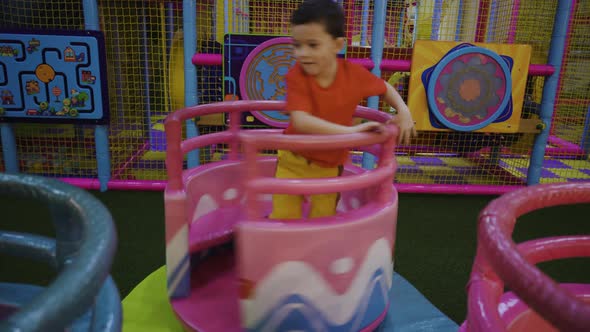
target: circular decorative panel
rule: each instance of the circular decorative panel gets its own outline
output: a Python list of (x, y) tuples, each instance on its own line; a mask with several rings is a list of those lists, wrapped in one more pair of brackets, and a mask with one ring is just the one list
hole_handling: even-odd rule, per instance
[[(286, 88), (284, 77), (295, 62), (290, 39), (285, 37), (274, 38), (262, 43), (249, 53), (241, 69), (240, 76), (240, 91), (242, 99), (255, 100), (285, 100)], [(283, 128), (288, 125), (289, 116), (279, 111), (252, 111), (252, 113), (257, 119), (266, 124), (275, 127)]]
[(497, 54), (487, 49), (478, 47), (464, 47), (449, 53), (435, 66), (429, 79), (426, 93), (429, 109), (440, 122), (451, 129), (459, 131), (471, 131), (483, 128), (496, 120), (505, 110), (511, 98), (511, 79), (509, 66), (504, 59)]

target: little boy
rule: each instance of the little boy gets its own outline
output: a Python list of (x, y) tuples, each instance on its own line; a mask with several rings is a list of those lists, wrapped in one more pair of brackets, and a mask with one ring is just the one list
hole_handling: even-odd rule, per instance
[[(352, 127), (353, 116), (357, 106), (364, 98), (376, 95), (383, 95), (385, 101), (398, 111), (392, 122), (400, 126), (400, 143), (409, 143), (410, 137), (416, 135), (413, 120), (407, 106), (394, 88), (386, 82), (363, 67), (338, 58), (338, 54), (344, 46), (344, 14), (339, 5), (333, 0), (305, 0), (293, 14), (291, 21), (294, 52), (297, 63), (290, 70), (286, 76), (286, 110), (290, 115), (290, 122), (284, 134), (344, 134), (380, 130), (382, 124), (375, 122), (366, 122)], [(349, 155), (348, 149), (333, 151), (278, 151), (278, 159), (276, 173), (276, 178), (319, 178), (340, 176)], [(278, 194), (273, 196), (273, 209), (270, 219), (298, 219), (302, 217), (303, 196)], [(335, 214), (339, 193), (311, 196), (310, 218), (330, 216)]]

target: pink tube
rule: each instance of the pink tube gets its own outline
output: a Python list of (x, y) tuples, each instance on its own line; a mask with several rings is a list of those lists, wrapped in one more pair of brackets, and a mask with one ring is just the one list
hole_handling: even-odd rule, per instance
[[(467, 291), (469, 300), (467, 305), (468, 317), (481, 312), (483, 308), (497, 308), (497, 299), (502, 291), (502, 285), (494, 280), (486, 280), (487, 274), (483, 273), (474, 278), (475, 273), (473, 273), (469, 282)], [(460, 332), (488, 331), (499, 332), (505, 329), (504, 324), (500, 317), (496, 314), (492, 315), (483, 315), (479, 316), (479, 319), (468, 319), (462, 327), (466, 325), (466, 329), (461, 329)]]
[[(570, 10), (565, 43), (563, 50), (562, 60), (561, 70), (558, 74), (557, 92), (562, 91), (562, 79), (565, 73), (567, 66), (567, 60), (569, 56), (569, 47), (571, 39), (572, 33), (572, 29), (576, 15), (575, 14), (577, 6), (577, 0), (571, 0), (571, 6)], [(560, 104), (560, 99), (561, 94), (557, 93), (555, 97), (552, 115), (553, 119), (555, 116), (556, 106)], [(550, 130), (550, 134), (554, 134), (556, 123), (556, 121), (552, 121)]]
[(523, 186), (479, 185), (456, 185), (446, 184), (442, 185), (434, 184), (411, 184), (395, 183), (395, 186), (398, 192), (409, 193), (426, 193), (449, 194), (464, 194), (471, 195), (475, 194), (480, 195), (495, 195), (507, 193), (518, 189), (523, 188)]
[[(223, 58), (221, 54), (208, 54), (198, 53), (193, 56), (192, 61), (194, 65), (221, 66), (223, 63)], [(384, 71), (390, 71), (409, 72), (411, 69), (411, 60), (400, 60), (384, 59), (381, 63), (380, 68)], [(553, 74), (554, 70), (553, 66), (545, 64), (531, 64), (529, 67), (529, 75), (534, 76), (549, 76)], [(361, 65), (370, 70), (375, 66), (372, 60), (367, 58), (349, 58), (348, 61)]]
[[(381, 63), (380, 68), (385, 71), (396, 71), (409, 72), (411, 67), (411, 60), (396, 60), (384, 59)], [(373, 69), (374, 65), (373, 61), (370, 59), (353, 58), (349, 58), (348, 61), (358, 64), (368, 69)]]
[(215, 66), (221, 66), (223, 63), (223, 58), (221, 54), (215, 54), (195, 53), (192, 58), (192, 62), (194, 65)]
[(316, 194), (323, 194), (356, 190), (376, 185), (384, 182), (393, 176), (394, 170), (390, 168), (383, 167), (356, 175), (352, 175), (343, 177), (312, 179), (288, 179), (264, 178), (259, 178), (249, 181), (247, 187), (255, 193), (274, 193), (300, 195), (305, 194), (315, 195)]
[(548, 156), (565, 157), (563, 156), (578, 157), (582, 157), (586, 155), (585, 151), (578, 147), (574, 148), (551, 147), (550, 147), (549, 146), (546, 150), (545, 155)]
[(565, 148), (574, 149), (579, 149), (579, 146), (564, 139), (563, 139), (553, 135), (548, 138), (548, 143), (551, 144), (561, 147)]
[(484, 1), (479, 1), (479, 5), (477, 21), (476, 26), (476, 33), (475, 42), (479, 42), (481, 43), (485, 42), (485, 37), (487, 26), (489, 16), (490, 6), (490, 0), (482, 0)]
[(387, 315), (389, 308), (390, 304), (388, 302), (386, 309), (379, 315), (377, 319), (361, 330), (360, 332), (369, 332), (378, 330), (379, 326), (383, 321)]
[(433, 153), (457, 155), (457, 152), (449, 148), (441, 147), (437, 146), (417, 145), (410, 146), (398, 146), (396, 149), (397, 152), (416, 153)]
[(409, 72), (411, 68), (411, 61), (409, 60), (392, 60), (384, 59), (381, 63), (381, 69), (385, 71), (398, 71)]
[(370, 70), (373, 69), (374, 65), (374, 63), (371, 59), (365, 58), (366, 59), (356, 58), (348, 58), (350, 59), (346, 59), (351, 62), (362, 66)]
[(368, 133), (362, 133), (335, 135), (294, 135), (272, 134), (261, 134), (254, 131), (245, 131), (239, 134), (240, 141), (251, 145), (257, 149), (282, 149), (289, 150), (295, 148), (305, 150), (326, 150), (342, 148), (348, 148), (383, 143), (388, 139), (392, 137), (397, 137), (398, 134), (397, 127), (389, 126), (387, 130), (382, 134), (377, 135)]
[(555, 69), (552, 65), (546, 64), (530, 64), (529, 67), (529, 75), (534, 76), (548, 76), (552, 75), (555, 71)]
[[(220, 66), (223, 62), (223, 58), (221, 54), (212, 54), (196, 53), (192, 58), (192, 63), (195, 65)], [(389, 71), (410, 71), (411, 64), (411, 60), (390, 60), (384, 59), (381, 64), (381, 69)], [(374, 65), (373, 61), (370, 59), (350, 58), (349, 61), (360, 64), (368, 69), (372, 69)]]
[[(167, 182), (165, 181), (130, 180), (110, 180), (107, 184), (108, 189), (121, 190), (153, 191), (162, 191), (165, 189)], [(59, 178), (60, 181), (88, 190), (100, 190), (100, 185), (98, 179), (78, 178)]]
[[(590, 235), (580, 235), (576, 236), (558, 236), (532, 240), (518, 244), (518, 249), (521, 254), (524, 255), (531, 264), (535, 264), (572, 257), (581, 257), (588, 256), (590, 252)], [(546, 249), (551, 248), (551, 250)]]
[(227, 131), (220, 132), (199, 136), (186, 140), (181, 143), (181, 150), (183, 154), (185, 154), (193, 150), (211, 145), (216, 144), (231, 142), (235, 137), (234, 133)]
[[(431, 193), (435, 192), (438, 194), (461, 194), (496, 195), (507, 193), (522, 188), (522, 186), (465, 185), (447, 185), (425, 184), (404, 184), (396, 183), (395, 186), (398, 192), (409, 193)], [(161, 191), (166, 188), (167, 181), (131, 180), (112, 180), (108, 182), (108, 189), (117, 190)], [(75, 178), (60, 178), (61, 181), (71, 184), (84, 189), (93, 190), (100, 190), (100, 184), (97, 179)], [(369, 152), (378, 152), (376, 149)]]
[(560, 138), (556, 136), (550, 136), (547, 143), (558, 146), (556, 147), (550, 147), (546, 148), (546, 155), (551, 156), (562, 156), (566, 155), (576, 157), (581, 157), (586, 155), (586, 152), (579, 146), (564, 139)]
[(384, 112), (375, 112), (375, 110), (364, 106), (357, 106), (356, 110), (355, 111), (355, 117), (359, 117), (368, 120), (384, 123), (391, 119), (392, 115), (389, 114)]
[(507, 43), (512, 44), (514, 43), (519, 12), (520, 4), (520, 0), (514, 0), (511, 12), (511, 16), (509, 32), (507, 40)]

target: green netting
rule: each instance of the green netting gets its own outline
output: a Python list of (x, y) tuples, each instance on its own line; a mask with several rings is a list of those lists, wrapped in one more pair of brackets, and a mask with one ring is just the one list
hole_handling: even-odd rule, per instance
[(557, 144), (581, 150), (578, 155), (565, 151), (557, 151), (556, 157), (568, 166), (560, 169), (544, 169), (548, 171), (559, 172), (560, 178), (544, 177), (541, 182), (561, 182), (562, 177), (570, 181), (583, 180), (590, 180), (589, 161), (587, 157), (590, 153), (590, 71), (587, 70), (590, 66), (590, 6), (588, 2), (578, 1), (572, 18), (572, 22), (567, 40), (567, 50), (564, 57), (552, 128), (551, 133)]
[[(109, 132), (112, 178), (122, 180), (166, 180), (163, 120), (167, 114), (184, 105), (184, 83), (182, 1), (120, 1), (100, 0), (99, 5), (100, 27), (105, 32), (111, 116)], [(404, 1), (387, 1), (383, 60), (411, 60), (415, 40), (428, 40), (528, 44), (532, 46), (531, 64), (545, 64), (547, 60), (557, 1), (458, 1)], [(523, 185), (526, 181), (529, 159), (535, 135), (529, 131), (515, 134), (490, 134), (423, 131), (411, 146), (398, 148), (399, 169), (396, 181), (404, 183)], [(555, 112), (541, 182), (560, 182), (590, 179), (588, 125), (590, 96), (590, 4), (578, 0), (573, 16), (555, 106)], [(15, 125), (20, 171), (29, 173), (61, 177), (97, 177), (93, 126), (63, 125), (20, 125)], [(229, 33), (281, 36), (289, 34), (289, 17), (300, 1), (242, 0), (198, 0), (196, 10), (197, 53), (222, 55), (224, 34)], [(0, 28), (84, 29), (84, 16), (80, 1), (65, 0), (53, 1), (12, 0), (0, 2)], [(346, 15), (347, 57), (355, 59), (371, 58), (374, 1), (343, 1)], [(218, 65), (197, 65), (199, 104), (223, 101), (223, 68)], [(545, 78), (530, 76), (527, 81), (522, 119), (536, 119)], [(409, 72), (384, 70), (381, 76), (397, 88), (407, 101)], [(200, 135), (225, 129), (224, 117), (208, 117), (198, 121)], [(204, 163), (222, 158), (225, 145), (201, 150), (200, 161)], [(360, 154), (355, 153), (354, 161), (360, 161)], [(0, 171), (4, 163), (0, 153)], [(381, 109), (388, 110), (382, 102)]]
[[(29, 125), (19, 124), (14, 126), (16, 135), (17, 153), (19, 160), (19, 168), (21, 172), (56, 177), (96, 177), (96, 159), (94, 153), (94, 142), (87, 129), (81, 126), (69, 125)], [(0, 3), (0, 28), (64, 29), (83, 29), (84, 25), (81, 2), (68, 0), (56, 2), (48, 1), (4, 1)]]

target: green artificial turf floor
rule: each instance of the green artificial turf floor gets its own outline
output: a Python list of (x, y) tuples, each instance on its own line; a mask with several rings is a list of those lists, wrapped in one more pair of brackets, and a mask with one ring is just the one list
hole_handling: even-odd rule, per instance
[[(395, 270), (413, 284), (422, 294), (445, 314), (458, 323), (464, 320), (466, 312), (466, 298), (465, 289), (476, 249), (476, 225), (477, 215), (494, 196), (433, 195), (419, 194), (400, 194), (400, 202), (397, 235), (395, 246)], [(111, 271), (123, 299), (139, 282), (165, 262), (163, 192), (140, 192), (112, 191), (101, 193), (92, 191), (94, 195), (108, 207), (116, 222), (119, 239), (117, 254)], [(517, 224), (514, 237), (517, 242), (529, 239), (554, 235), (577, 234), (590, 234), (590, 204), (549, 208), (521, 217), (522, 223)], [(53, 230), (46, 207), (30, 202), (1, 196), (0, 200), (1, 222), (0, 229), (41, 234), (53, 237)], [(54, 275), (50, 268), (25, 260), (0, 255), (0, 282), (13, 282), (46, 285)], [(541, 269), (560, 282), (590, 282), (590, 262), (586, 259), (572, 259), (541, 264)]]

